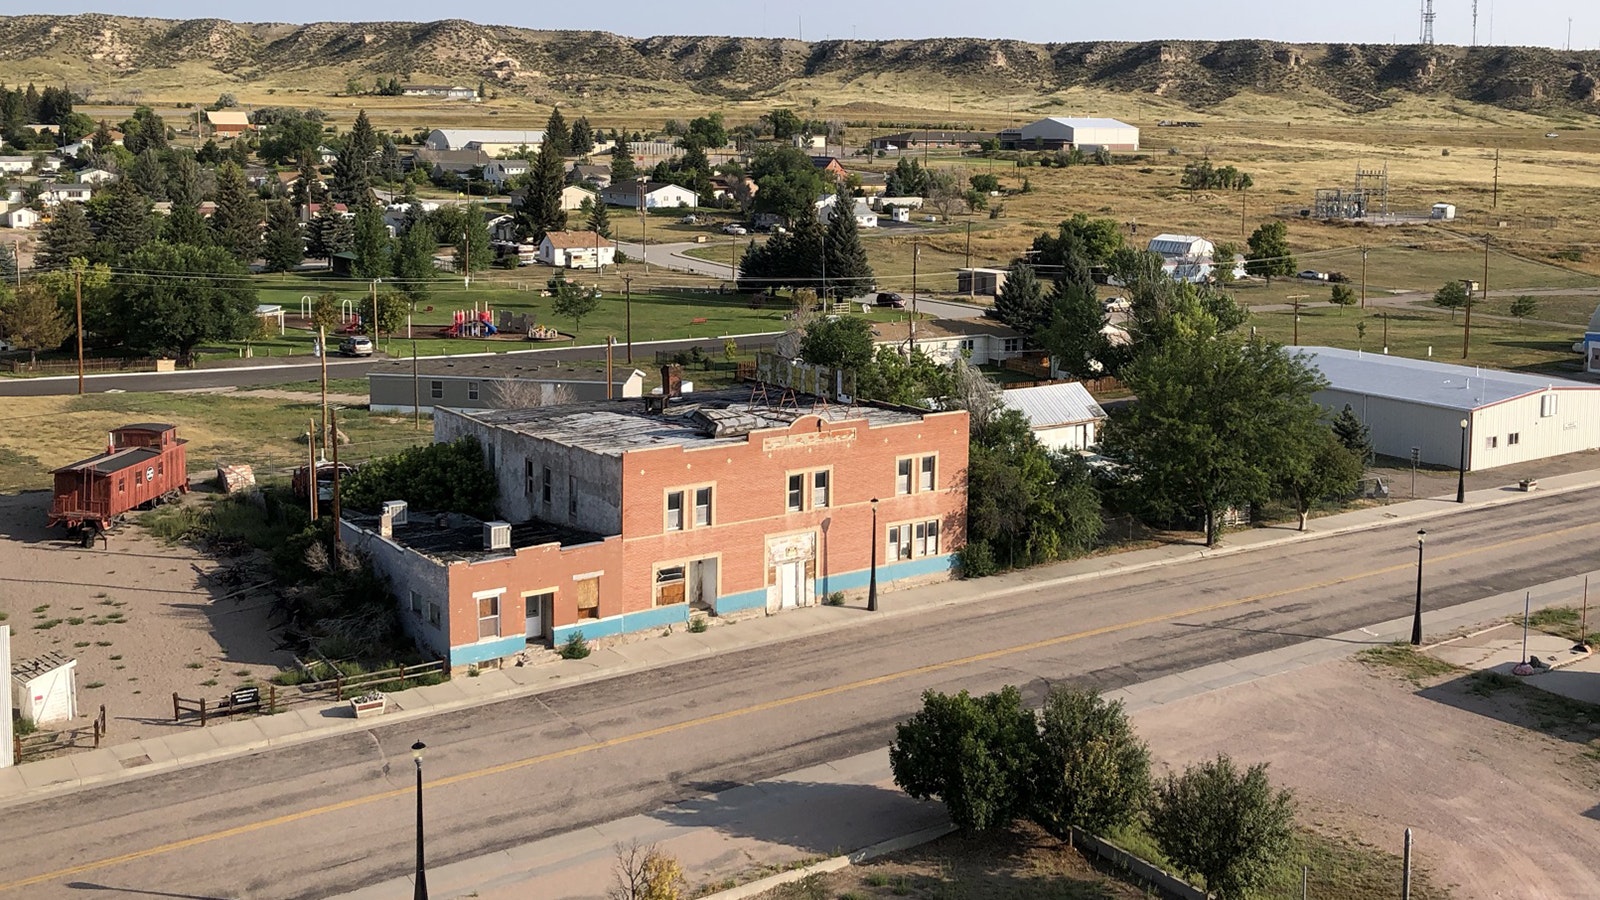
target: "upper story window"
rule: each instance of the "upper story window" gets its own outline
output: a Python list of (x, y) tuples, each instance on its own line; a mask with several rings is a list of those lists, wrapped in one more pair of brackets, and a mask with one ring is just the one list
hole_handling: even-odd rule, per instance
[(786, 503), (787, 510), (792, 512), (801, 511), (804, 506), (804, 476), (800, 474), (791, 474), (787, 480)]
[(929, 455), (921, 458), (920, 463), (920, 471), (919, 490), (930, 491), (935, 488), (935, 476), (936, 456)]
[(912, 477), (913, 461), (909, 458), (897, 460), (896, 481), (896, 494), (910, 494), (912, 490)]
[(694, 525), (699, 526), (708, 526), (712, 524), (712, 487), (702, 487), (695, 490), (694, 497)]
[(682, 491), (667, 492), (666, 499), (666, 521), (665, 526), (667, 531), (676, 531), (683, 530), (684, 526), (683, 510), (684, 496)]
[(812, 500), (814, 508), (827, 508), (830, 503), (829, 495), (830, 487), (830, 472), (826, 470), (820, 470), (813, 473)]

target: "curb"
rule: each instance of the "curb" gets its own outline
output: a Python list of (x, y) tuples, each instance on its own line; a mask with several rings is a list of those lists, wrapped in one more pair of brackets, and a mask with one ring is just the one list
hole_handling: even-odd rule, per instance
[[(722, 653), (738, 652), (843, 630), (855, 626), (855, 619), (843, 619), (791, 633), (761, 638), (728, 649), (706, 649), (671, 660), (631, 663), (604, 669), (597, 668), (576, 672), (562, 683), (531, 686), (516, 685), (476, 697), (387, 713), (380, 720), (351, 720), (292, 734), (218, 747), (200, 753), (138, 767), (64, 780), (0, 797), (0, 809), (109, 782), (130, 781), (269, 749), (287, 747), (404, 722), (435, 714), (452, 712), (663, 668)], [(1192, 562), (1346, 534), (1362, 530), (1474, 511), (1546, 496), (1556, 496), (1600, 487), (1599, 477), (1589, 482), (1530, 493), (1507, 491), (1507, 495), (1468, 505), (1449, 503), (1447, 507), (1394, 517), (1379, 523), (1350, 524), (1319, 531), (1294, 532), (1248, 544), (1196, 550), (1171, 557), (1026, 582), (968, 596), (947, 598), (926, 604), (876, 613), (876, 620), (891, 619), (993, 600), (1031, 591), (1069, 585), (1100, 578), (1142, 572), (1184, 562)]]
[(762, 878), (727, 890), (705, 896), (701, 900), (747, 900), (775, 887), (799, 881), (811, 875), (833, 872), (885, 855), (925, 844), (954, 832), (955, 826), (947, 824), (925, 829), (875, 844), (846, 855), (838, 856), (805, 866)]

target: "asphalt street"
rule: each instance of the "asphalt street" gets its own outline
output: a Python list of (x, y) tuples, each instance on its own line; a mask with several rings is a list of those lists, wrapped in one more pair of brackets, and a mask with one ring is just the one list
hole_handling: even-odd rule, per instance
[[(429, 860), (439, 865), (627, 816), (884, 745), (925, 689), (986, 691), (1016, 683), (1035, 702), (1049, 684), (1067, 682), (1110, 689), (1384, 621), (1410, 611), (1416, 582), (1416, 529), (1400, 525), (1181, 564), (872, 622), (864, 611), (860, 627), (255, 754), (9, 807), (0, 819), (0, 845), (12, 848), (0, 870), (0, 897), (161, 896), (195, 898), (311, 898), (338, 893), (406, 873), (414, 854), (412, 741), (425, 740)], [(1599, 491), (1582, 491), (1430, 519), (1424, 584), (1427, 608), (1436, 609), (1593, 569), (1592, 545), (1600, 535)]]

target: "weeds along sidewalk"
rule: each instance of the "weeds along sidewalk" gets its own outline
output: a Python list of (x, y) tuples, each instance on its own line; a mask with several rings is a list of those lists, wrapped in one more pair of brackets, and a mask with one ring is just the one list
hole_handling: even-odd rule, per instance
[[(375, 720), (330, 717), (329, 711), (350, 709), (347, 704), (307, 706), (275, 715), (254, 717), (0, 769), (0, 807), (92, 785), (163, 772), (227, 757), (319, 739), (643, 671), (697, 659), (845, 629), (867, 620), (869, 614), (860, 606), (818, 606), (711, 628), (697, 634), (678, 629), (666, 637), (644, 639), (596, 649), (585, 659), (500, 669), (388, 695), (392, 711)], [(1413, 500), (1312, 519), (1310, 531), (1300, 533), (1287, 526), (1259, 528), (1227, 534), (1225, 545), (1209, 549), (1190, 544), (1174, 544), (1102, 555), (971, 581), (956, 580), (883, 593), (874, 621), (1080, 582), (1104, 576), (1137, 573), (1177, 563), (1207, 559), (1498, 506), (1524, 500), (1600, 487), (1600, 471), (1587, 471), (1542, 479), (1538, 492), (1525, 493), (1513, 485), (1469, 492), (1465, 504), (1455, 504), (1453, 496)]]

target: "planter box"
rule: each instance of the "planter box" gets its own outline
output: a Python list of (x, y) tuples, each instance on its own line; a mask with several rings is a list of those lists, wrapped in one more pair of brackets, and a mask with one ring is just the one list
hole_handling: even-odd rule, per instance
[(1520, 483), (1520, 489), (1524, 492), (1530, 492), (1536, 489), (1538, 484), (1537, 479), (1523, 479)]
[(382, 715), (386, 709), (386, 695), (376, 694), (354, 698), (349, 702), (357, 719)]

